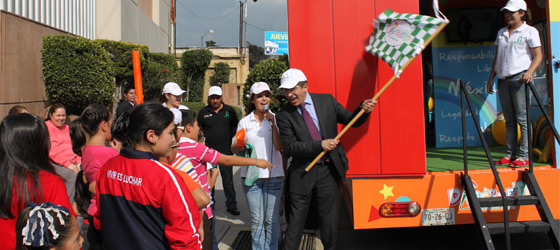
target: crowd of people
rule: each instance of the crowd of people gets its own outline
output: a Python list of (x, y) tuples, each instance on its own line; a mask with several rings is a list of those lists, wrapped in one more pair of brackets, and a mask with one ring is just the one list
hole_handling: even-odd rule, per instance
[[(0, 233), (0, 249), (216, 249), (213, 190), (219, 173), (222, 177), (227, 211), (233, 215), (249, 212), (253, 249), (277, 249), (281, 246), (280, 205), (284, 189), (289, 209), (286, 213), (288, 224), (283, 249), (298, 249), (311, 198), (317, 196), (318, 214), (321, 219), (321, 235), (325, 249), (335, 249), (338, 210), (339, 192), (348, 165), (344, 150), (336, 139), (337, 124), (346, 124), (363, 108), (366, 114), (355, 125), (363, 124), (376, 103), (368, 98), (352, 113), (341, 106), (331, 94), (309, 94), (306, 75), (298, 69), (290, 69), (282, 75), (280, 88), (289, 102), (276, 115), (269, 110), (273, 92), (265, 81), (251, 85), (246, 117), (239, 120), (234, 109), (223, 102), (223, 91), (219, 86), (210, 87), (207, 105), (197, 114), (179, 103), (184, 90), (171, 81), (163, 87), (161, 102), (136, 104), (135, 88), (126, 88), (114, 116), (109, 108), (99, 104), (92, 104), (85, 108), (80, 116), (68, 124), (65, 107), (58, 102), (50, 106), (44, 118), (31, 114), (22, 106), (15, 106), (0, 124), (0, 164), (4, 170), (0, 174)], [(249, 211), (238, 211), (231, 166), (241, 166), (241, 180)], [(328, 152), (308, 174), (303, 169), (322, 151)], [(285, 171), (283, 160), (289, 158), (291, 163)]]

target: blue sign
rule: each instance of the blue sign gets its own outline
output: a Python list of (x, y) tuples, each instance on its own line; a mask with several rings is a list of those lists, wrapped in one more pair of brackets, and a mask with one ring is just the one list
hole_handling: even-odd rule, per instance
[[(467, 145), (472, 146), (482, 145), (471, 116), (475, 115), (479, 121), (481, 130), (485, 132), (496, 120), (499, 107), (497, 107), (497, 92), (488, 95), (486, 87), (491, 70), (493, 59), (495, 55), (495, 46), (476, 46), (472, 47), (460, 47), (432, 48), (434, 84), (434, 107), (436, 147), (462, 147), (463, 139), (467, 140)], [(466, 138), (462, 138), (461, 112), (459, 79), (466, 83), (467, 91), (475, 110), (471, 112), (466, 105), (466, 111), (467, 132)], [(491, 136), (485, 140), (492, 141)]]
[(288, 55), (289, 53), (288, 38), (288, 32), (280, 32), (266, 31), (265, 34), (265, 46), (264, 44), (265, 55), (280, 55), (284, 54)]

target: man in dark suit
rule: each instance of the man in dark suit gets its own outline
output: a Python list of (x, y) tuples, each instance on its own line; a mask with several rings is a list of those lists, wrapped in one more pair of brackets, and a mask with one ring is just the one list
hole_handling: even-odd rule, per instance
[(136, 104), (137, 98), (134, 86), (130, 85), (126, 87), (124, 93), (123, 91), (123, 95), (124, 99), (121, 101), (116, 110), (116, 116), (115, 120), (117, 118), (121, 115), (126, 112), (126, 113), (130, 114), (132, 110), (135, 106)]
[[(290, 103), (285, 105), (277, 114), (277, 122), (284, 146), (284, 156), (293, 158), (288, 170), (288, 181), (290, 201), (289, 220), (284, 243), (284, 249), (289, 250), (299, 249), (307, 214), (313, 193), (316, 195), (318, 211), (311, 211), (318, 213), (320, 221), (321, 239), (325, 249), (335, 249), (337, 244), (338, 218), (341, 185), (348, 168), (348, 160), (344, 149), (335, 138), (337, 134), (337, 124), (348, 124), (362, 107), (366, 113), (353, 125), (358, 126), (363, 124), (367, 119), (374, 106), (375, 102), (370, 99), (365, 100), (353, 113), (348, 111), (329, 94), (320, 94), (308, 93), (308, 87), (307, 78), (301, 70), (295, 69), (289, 69), (282, 75), (280, 88)], [(305, 167), (323, 151), (328, 151), (309, 172), (305, 172)]]

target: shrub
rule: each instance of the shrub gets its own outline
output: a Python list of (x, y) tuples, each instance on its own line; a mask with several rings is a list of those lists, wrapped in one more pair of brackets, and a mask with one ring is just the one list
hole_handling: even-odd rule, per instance
[(157, 62), (150, 62), (145, 73), (146, 77), (143, 78), (143, 87), (144, 101), (159, 101), (162, 89), (165, 83), (172, 81), (173, 82), (177, 82), (177, 78), (172, 76), (167, 69), (168, 67), (164, 65)]
[(143, 85), (144, 101), (158, 101), (161, 94), (161, 91), (165, 83), (170, 82), (178, 82), (178, 67), (174, 57), (170, 54), (156, 53), (149, 53), (149, 60), (147, 68), (143, 78)]
[(204, 80), (205, 72), (208, 66), (211, 61), (213, 55), (211, 51), (207, 49), (197, 49), (193, 50), (188, 50), (183, 53), (181, 59), (181, 80), (183, 87), (187, 92), (187, 102), (198, 102), (202, 101)]
[(260, 63), (256, 64), (254, 68), (250, 70), (246, 83), (244, 84), (243, 95), (243, 104), (247, 109), (248, 101), (248, 97), (250, 90), (252, 84), (259, 81), (266, 82), (269, 86), (273, 93), (271, 99), (270, 108), (273, 112), (279, 110), (282, 105), (287, 102), (283, 94), (283, 92), (278, 90), (282, 73), (288, 69), (288, 67), (285, 62), (275, 58), (261, 61)]
[(198, 114), (201, 109), (206, 106), (206, 104), (202, 102), (183, 102), (182, 104), (186, 106), (191, 110), (197, 113)]
[(132, 57), (132, 49), (139, 51), (140, 57), (142, 76), (143, 80), (145, 78), (149, 62), (148, 63), (149, 55), (149, 47), (145, 45), (136, 44), (125, 42), (100, 39), (94, 41), (101, 45), (108, 52), (110, 57), (114, 63), (115, 77), (117, 86), (126, 86), (130, 84), (134, 85), (134, 77)]
[(55, 35), (53, 36), (44, 36), (43, 41), (42, 56), (43, 72), (46, 94), (51, 103), (61, 102), (66, 106), (68, 114), (80, 115), (83, 109), (90, 104), (95, 103), (101, 104), (109, 107), (112, 103), (115, 90), (115, 85), (112, 67), (112, 62), (104, 48), (97, 43), (85, 38), (65, 35)]
[(236, 106), (231, 106), (235, 109), (237, 117), (239, 118), (237, 119), (242, 119), (243, 117), (243, 113), (242, 109)]
[(227, 63), (223, 62), (219, 62), (214, 64), (215, 70), (214, 74), (210, 77), (210, 85), (212, 86), (216, 86), (220, 84), (218, 83), (229, 83), (230, 70), (230, 66)]
[(155, 62), (165, 66), (166, 72), (169, 76), (170, 77), (174, 79), (178, 79), (179, 68), (178, 66), (174, 55), (165, 53), (149, 53), (150, 63), (151, 63)]

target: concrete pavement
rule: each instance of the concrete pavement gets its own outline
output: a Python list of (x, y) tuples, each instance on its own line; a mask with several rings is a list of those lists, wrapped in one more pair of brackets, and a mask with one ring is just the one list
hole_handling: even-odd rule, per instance
[[(219, 243), (218, 246), (220, 250), (226, 250), (231, 249), (237, 236), (238, 236), (241, 231), (250, 231), (250, 218), (248, 206), (243, 190), (240, 174), (240, 167), (233, 166), (234, 181), (234, 185), (236, 192), (236, 196), (237, 206), (240, 212), (239, 216), (232, 215), (226, 211), (225, 200), (225, 196), (223, 189), (221, 177), (218, 177), (216, 184), (214, 197), (216, 202), (214, 214), (216, 218), (215, 234), (216, 238)], [(287, 224), (283, 212), (283, 204), (281, 204), (281, 212), (280, 216), (281, 226), (284, 232)], [(316, 238), (315, 241), (315, 250), (322, 250), (323, 248), (320, 240)]]

